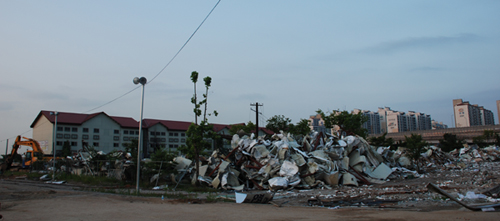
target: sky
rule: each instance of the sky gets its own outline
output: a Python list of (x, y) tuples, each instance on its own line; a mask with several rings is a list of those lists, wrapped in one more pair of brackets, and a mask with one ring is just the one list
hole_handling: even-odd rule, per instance
[(3, 0), (0, 5), (0, 153), (5, 150), (7, 138), (12, 143), (17, 135), (32, 137), (31, 124), (41, 110), (83, 113), (94, 113), (103, 111), (112, 116), (130, 117), (140, 120), (141, 87), (133, 84), (133, 77), (146, 77), (149, 83), (145, 85), (144, 118), (187, 121), (194, 121), (193, 106), (190, 102), (193, 92), (193, 84), (189, 78), (192, 71), (199, 71), (198, 97), (204, 92), (202, 77), (211, 76), (212, 84), (208, 94), (208, 111), (218, 111), (220, 116), (208, 118), (211, 123), (231, 124), (255, 121), (255, 115), (250, 104), (259, 102), (260, 125), (264, 126), (268, 118), (283, 114), (295, 123), (312, 115), (319, 109), (326, 111), (358, 109), (376, 111), (380, 107), (389, 107), (393, 110), (406, 112), (413, 111), (428, 114), (435, 120), (453, 127), (452, 100), (460, 98), (493, 111), (498, 124), (496, 100), (500, 100), (500, 12), (500, 1), (491, 0), (477, 1), (448, 0), (434, 1), (421, 0), (417, 1), (343, 1), (325, 0), (307, 1), (283, 0), (221, 1), (212, 13), (186, 45), (182, 47), (217, 3), (217, 0), (145, 1), (112, 0), (104, 1), (55, 1), (43, 0), (11, 1)]

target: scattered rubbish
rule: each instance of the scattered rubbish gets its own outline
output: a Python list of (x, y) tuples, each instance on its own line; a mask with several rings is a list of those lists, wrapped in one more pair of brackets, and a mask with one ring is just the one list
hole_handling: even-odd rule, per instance
[(319, 197), (315, 197), (308, 200), (308, 205), (311, 206), (316, 206), (329, 207), (329, 209), (337, 209), (341, 207), (341, 206), (345, 207), (349, 206), (352, 207), (352, 206), (356, 207), (367, 206), (384, 208), (393, 206), (400, 201), (396, 200), (391, 200), (369, 199), (337, 199), (333, 200), (325, 199), (319, 199)]
[(49, 184), (53, 184), (60, 185), (66, 183), (66, 181), (46, 181), (45, 183)]
[(159, 185), (161, 186), (156, 186), (151, 189), (155, 190), (161, 190), (169, 188), (168, 187), (168, 185)]
[(495, 211), (495, 209), (500, 209), (500, 204), (493, 204), (485, 205), (471, 206), (466, 204), (454, 197), (437, 186), (431, 183), (430, 182), (427, 186), (428, 190), (433, 191), (442, 195), (456, 202), (466, 208), (473, 211)]
[(47, 181), (52, 179), (51, 178), (49, 174), (44, 174), (46, 175), (42, 175), (39, 179), (43, 181)]
[(236, 203), (258, 203), (263, 204), (267, 203), (273, 199), (275, 193), (271, 192), (259, 192), (245, 193), (235, 192)]

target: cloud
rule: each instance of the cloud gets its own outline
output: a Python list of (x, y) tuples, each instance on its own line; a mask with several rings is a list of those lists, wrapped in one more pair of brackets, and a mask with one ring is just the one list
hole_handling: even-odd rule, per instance
[(477, 35), (469, 33), (465, 33), (455, 36), (444, 36), (430, 37), (410, 38), (394, 41), (388, 42), (384, 42), (377, 45), (360, 50), (359, 52), (364, 53), (379, 53), (383, 54), (396, 52), (410, 49), (419, 48), (428, 48), (435, 47), (457, 43), (465, 43), (477, 41), (479, 38)]
[(238, 99), (243, 99), (253, 101), (262, 100), (266, 98), (266, 96), (262, 94), (258, 93), (252, 93), (250, 94), (242, 94), (238, 96)]
[(0, 111), (9, 111), (14, 109), (14, 107), (13, 102), (1, 102), (0, 105)]
[(411, 72), (438, 72), (443, 71), (446, 69), (437, 67), (433, 67), (423, 66), (425, 67), (420, 67), (412, 68), (408, 71)]

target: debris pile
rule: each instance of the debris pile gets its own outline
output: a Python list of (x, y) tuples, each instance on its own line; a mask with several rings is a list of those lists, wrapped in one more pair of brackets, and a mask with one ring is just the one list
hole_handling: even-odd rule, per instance
[(464, 162), (490, 162), (499, 161), (500, 159), (500, 152), (497, 146), (491, 146), (481, 149), (476, 145), (468, 146), (470, 145), (464, 144), (464, 147), (460, 149), (461, 150), (456, 149), (450, 152), (450, 153), (453, 157), (459, 161)]
[(61, 170), (72, 174), (79, 175), (105, 176), (115, 178), (119, 180), (124, 180), (131, 179), (131, 174), (135, 173), (129, 169), (135, 164), (131, 160), (131, 154), (120, 151), (115, 151), (107, 154), (102, 151), (83, 151), (81, 150), (72, 156), (68, 156), (64, 161), (64, 165), (60, 167)]
[[(198, 180), (216, 188), (238, 190), (249, 189), (272, 190), (295, 188), (303, 189), (320, 188), (330, 189), (336, 185), (357, 186), (361, 184), (383, 184), (391, 174), (395, 177), (407, 176), (408, 173), (418, 178), (419, 174), (401, 166), (410, 165), (411, 161), (405, 156), (401, 150), (392, 151), (387, 148), (376, 148), (371, 146), (362, 138), (358, 136), (348, 136), (341, 139), (334, 136), (326, 136), (322, 133), (315, 133), (311, 136), (306, 136), (298, 143), (291, 135), (283, 133), (274, 135), (271, 140), (254, 139), (253, 135), (241, 137), (235, 133), (230, 144), (232, 149), (226, 156), (216, 151), (205, 161), (201, 163)], [(179, 172), (187, 171), (193, 163), (185, 158), (179, 157), (177, 159)]]

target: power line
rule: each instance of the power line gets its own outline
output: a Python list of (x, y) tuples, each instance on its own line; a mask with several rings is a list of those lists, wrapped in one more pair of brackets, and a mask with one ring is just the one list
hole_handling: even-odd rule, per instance
[(218, 1), (207, 15), (196, 29), (183, 45), (172, 58), (160, 71), (160, 72), (155, 75), (147, 84), (151, 83), (154, 79), (158, 77), (166, 68), (166, 67), (170, 65), (170, 64), (178, 55), (188, 43), (196, 33), (201, 27), (208, 18), (218, 5), (219, 4), (221, 0), (218, 0)]
[[(218, 0), (217, 2), (207, 15), (191, 35), (177, 52), (161, 70), (148, 82), (146, 83), (148, 84), (150, 83), (158, 77), (173, 61), (180, 53), (193, 37), (209, 17), (222, 0)], [(117, 100), (127, 95), (141, 87), (142, 86), (138, 86), (133, 89), (109, 101), (99, 106), (84, 112), (85, 113), (87, 113), (95, 110), (112, 103)], [(23, 134), (27, 133), (27, 132), (31, 131), (31, 129), (27, 131), (22, 133)], [(12, 138), (9, 138), (5, 139), (0, 141), (3, 141), (8, 139), (12, 139)]]
[[(215, 9), (217, 7), (221, 0), (218, 0), (217, 2), (207, 15), (191, 35), (182, 46), (176, 53), (169, 61), (152, 79), (147, 82), (147, 84), (149, 84), (157, 78), (173, 61), (180, 53), (193, 37), (205, 22)], [(104, 104), (92, 109), (85, 112), (83, 113), (86, 113), (102, 107), (107, 105), (121, 98), (139, 88), (141, 86), (138, 86), (133, 89), (118, 97)]]

